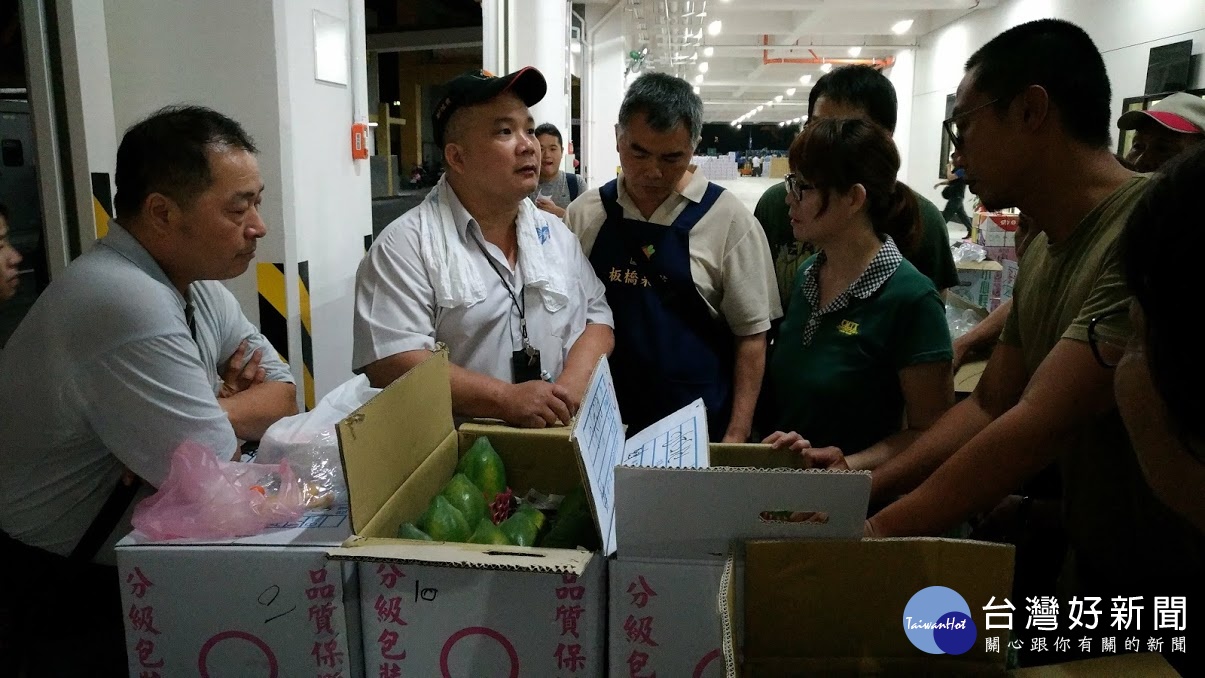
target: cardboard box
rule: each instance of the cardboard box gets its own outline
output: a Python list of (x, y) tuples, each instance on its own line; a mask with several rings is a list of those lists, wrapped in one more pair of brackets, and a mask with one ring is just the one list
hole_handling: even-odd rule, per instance
[(453, 429), (447, 356), (439, 352), (413, 369), (337, 426), (348, 487), (353, 538), (329, 553), (333, 559), (359, 561), (366, 673), (371, 676), (604, 675), (605, 660), (605, 559), (588, 551), (410, 541), (393, 538), (400, 523), (415, 521), (455, 471), (459, 456), (478, 436), (486, 435), (505, 462), (509, 486), (521, 497), (531, 488), (562, 495), (582, 481), (566, 429), (534, 431), (497, 426), (465, 425), (459, 434)]
[[(706, 445), (706, 417), (701, 424), (678, 412), (625, 440), (605, 358), (593, 374), (572, 438), (589, 484), (592, 502), (606, 554), (617, 554), (611, 566), (609, 652), (612, 675), (638, 676), (725, 676), (722, 652), (725, 636), (734, 631), (725, 627), (719, 606), (725, 588), (721, 583), (734, 541), (747, 538), (856, 538), (862, 535), (871, 482), (868, 472), (801, 471), (799, 455), (758, 445)], [(776, 517), (791, 512), (825, 513), (825, 519), (815, 522), (789, 522)], [(650, 467), (646, 440), (658, 440)], [(705, 415), (699, 402), (693, 413)]]
[(993, 212), (991, 213), (977, 213), (976, 218), (976, 242), (987, 248), (1013, 248), (1015, 244), (1015, 234), (1019, 221), (1019, 214)]
[(353, 564), (328, 561), (326, 551), (350, 535), (346, 508), (310, 512), (296, 523), (275, 526), (263, 535), (221, 542), (191, 541), (152, 542), (135, 532), (116, 545), (131, 676), (211, 675), (216, 676), (272, 675), (305, 677), (362, 675), (357, 580)]
[[(1005, 654), (985, 652), (986, 613), (982, 607), (1005, 600), (1012, 590), (1013, 546), (932, 538), (825, 541), (752, 541), (747, 543), (744, 579), (744, 617), (743, 676), (819, 675), (1004, 675)], [(903, 628), (910, 601), (919, 591), (931, 586), (945, 586), (960, 594), (978, 631), (969, 650), (960, 655), (929, 654), (915, 647)], [(1003, 634), (1001, 648), (1008, 644), (1007, 631), (993, 630), (990, 634)]]
[[(957, 262), (959, 285), (950, 290), (956, 295), (990, 312), (1002, 302), (1001, 296), (1003, 289), (1002, 283), (1004, 266), (999, 262), (988, 259), (980, 262)], [(1008, 293), (1011, 297), (1011, 283), (1008, 288)]]

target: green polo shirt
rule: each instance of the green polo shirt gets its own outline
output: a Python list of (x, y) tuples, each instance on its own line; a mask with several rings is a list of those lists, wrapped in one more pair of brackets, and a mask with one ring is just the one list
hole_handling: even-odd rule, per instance
[[(764, 192), (753, 212), (765, 231), (774, 262), (782, 305), (785, 311), (790, 300), (792, 285), (802, 263), (816, 252), (810, 245), (796, 241), (790, 224), (789, 209), (786, 203), (786, 182), (779, 182)], [(921, 242), (907, 258), (920, 272), (931, 280), (936, 289), (941, 290), (957, 286), (959, 280), (949, 241), (948, 229), (939, 209), (930, 201), (914, 191), (919, 207), (922, 224)]]
[(837, 446), (847, 454), (858, 453), (901, 429), (905, 411), (899, 371), (913, 365), (952, 360), (952, 348), (943, 305), (931, 281), (902, 258), (890, 237), (859, 279), (818, 314), (815, 310), (818, 297), (817, 275), (826, 255), (822, 252), (804, 262), (795, 283), (790, 304), (768, 370), (780, 412), (777, 429), (798, 432), (816, 446)]

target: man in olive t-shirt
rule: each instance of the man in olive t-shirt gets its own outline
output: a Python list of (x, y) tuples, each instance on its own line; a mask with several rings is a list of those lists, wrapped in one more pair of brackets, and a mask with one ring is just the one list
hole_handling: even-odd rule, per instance
[[(1118, 234), (1149, 179), (1124, 169), (1109, 152), (1109, 84), (1101, 55), (1083, 29), (1062, 20), (1045, 19), (1016, 26), (993, 39), (971, 57), (955, 98), (953, 141), (961, 156), (970, 187), (990, 206), (1015, 205), (1044, 228), (1025, 252), (1006, 329), (974, 393), (950, 410), (907, 450), (876, 469), (872, 477), (872, 502), (908, 493), (867, 521), (867, 536), (933, 535), (978, 511), (986, 510), (1054, 460), (1059, 462), (1064, 481), (1063, 513), (1071, 547), (1059, 596), (1146, 596), (1148, 615), (1153, 596), (1182, 596), (1198, 587), (1205, 560), (1201, 534), (1157, 501), (1144, 481), (1115, 405), (1112, 368), (1121, 354), (1118, 338), (1129, 336), (1127, 314), (1117, 312), (1129, 303), (1118, 256)], [(1173, 664), (1186, 658), (1164, 647)]]

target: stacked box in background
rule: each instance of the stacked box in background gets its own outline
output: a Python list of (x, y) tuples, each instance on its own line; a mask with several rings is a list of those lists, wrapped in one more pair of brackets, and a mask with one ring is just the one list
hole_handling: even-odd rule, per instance
[(992, 311), (1011, 297), (1018, 271), (1018, 266), (1015, 248), (1015, 236), (1019, 218), (1017, 214), (976, 212), (973, 217), (975, 242), (986, 249), (987, 260), (980, 262), (961, 262), (957, 264), (960, 282), (958, 287), (952, 288), (955, 294), (988, 311)]

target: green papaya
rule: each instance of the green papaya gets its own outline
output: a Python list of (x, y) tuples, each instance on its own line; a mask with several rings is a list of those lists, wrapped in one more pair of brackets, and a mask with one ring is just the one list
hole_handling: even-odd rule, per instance
[(562, 500), (551, 528), (540, 544), (544, 547), (555, 548), (575, 548), (580, 546), (592, 551), (600, 548), (600, 541), (591, 515), (587, 496), (583, 487), (579, 485)]
[(538, 528), (529, 513), (517, 511), (498, 526), (510, 543), (516, 546), (534, 546), (538, 532)]
[(486, 503), (480, 489), (462, 473), (457, 473), (449, 480), (440, 493), (451, 504), (461, 512), (469, 525), (477, 525), (480, 520), (486, 516)]
[(547, 533), (550, 527), (550, 523), (544, 513), (530, 503), (523, 503), (516, 509), (516, 514), (524, 514), (535, 527), (537, 532), (537, 536), (534, 543), (538, 543), (541, 538)]
[(399, 527), (397, 534), (397, 538), (424, 541), (432, 541), (431, 537), (417, 527), (412, 523), (402, 523)]
[(505, 491), (507, 486), (505, 467), (501, 458), (494, 449), (488, 438), (483, 436), (477, 439), (461, 459), (456, 471), (465, 475), (481, 492), (486, 503), (493, 502), (497, 495)]
[(462, 513), (456, 508), (442, 495), (435, 495), (421, 519), (418, 526), (435, 541), (456, 542), (465, 543), (471, 535), (472, 530)]
[(479, 522), (476, 529), (470, 537), (468, 543), (496, 545), (508, 545), (511, 543), (504, 532), (488, 518), (482, 518)]

